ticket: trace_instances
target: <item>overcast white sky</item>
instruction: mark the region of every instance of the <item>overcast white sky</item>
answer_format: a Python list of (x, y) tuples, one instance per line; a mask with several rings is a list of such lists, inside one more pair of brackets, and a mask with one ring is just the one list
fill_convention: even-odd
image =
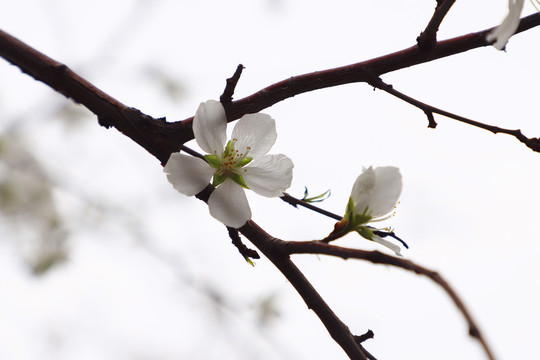
[[(253, 268), (245, 263), (230, 242), (224, 227), (208, 215), (206, 204), (180, 195), (169, 185), (157, 160), (115, 130), (99, 127), (95, 118), (24, 74), (0, 60), (0, 133), (5, 134), (16, 129), (25, 150), (38, 160), (53, 185), (53, 200), (68, 235), (68, 259), (39, 278), (30, 273), (23, 256), (32, 244), (32, 231), (15, 226), (7, 215), (0, 222), (0, 360), (53, 359), (346, 359), (345, 355), (291, 287), (264, 258)], [(540, 157), (510, 136), (496, 135), (437, 116), (438, 129), (428, 129), (424, 113), (364, 84), (353, 84), (297, 96), (264, 110), (277, 120), (278, 140), (271, 153), (285, 153), (296, 163), (291, 194), (301, 196), (306, 185), (314, 194), (331, 188), (332, 196), (321, 206), (336, 213), (343, 213), (353, 182), (364, 166), (399, 166), (405, 180), (396, 216), (387, 222), (410, 246), (403, 256), (440, 272), (463, 297), (499, 359), (533, 359), (537, 355), (540, 235), (538, 230)], [(200, 102), (220, 96), (226, 80), (241, 62), (246, 68), (235, 93), (236, 100), (287, 77), (357, 62), (410, 47), (431, 16), (436, 1), (258, 1), (76, 1), (0, 0), (0, 28), (69, 66), (121, 102), (156, 117), (178, 120), (192, 116)], [(304, 256), (293, 258), (346, 324), (358, 335), (372, 328), (376, 336), (365, 345), (378, 359), (484, 359), (480, 346), (467, 335), (466, 324), (446, 295), (430, 281), (398, 269), (324, 257)], [(488, 47), (386, 75), (382, 78), (410, 96), (452, 112), (501, 127), (521, 128), (526, 136), (540, 137), (537, 85), (540, 29), (513, 37), (504, 53)], [(255, 221), (274, 236), (289, 240), (322, 239), (333, 227), (333, 221), (304, 210), (296, 210), (275, 199), (264, 199), (249, 195)], [(507, 13), (506, 0), (457, 1), (440, 28), (440, 40), (497, 25)], [(263, 326), (257, 319), (262, 303), (270, 298), (279, 313)], [(343, 245), (387, 251), (352, 235), (339, 241)], [(524, 16), (536, 10), (526, 1)], [(4, 163), (0, 176), (11, 171)]]

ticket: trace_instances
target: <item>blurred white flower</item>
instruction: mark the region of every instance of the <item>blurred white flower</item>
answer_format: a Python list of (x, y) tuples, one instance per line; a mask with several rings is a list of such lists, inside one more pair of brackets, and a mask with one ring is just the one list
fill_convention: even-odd
[(486, 38), (488, 42), (494, 41), (493, 46), (499, 50), (503, 50), (505, 47), (508, 41), (514, 34), (519, 26), (521, 13), (524, 5), (524, 0), (509, 0), (509, 13), (500, 25), (493, 31), (488, 34)]
[(385, 220), (389, 218), (396, 205), (402, 189), (402, 179), (398, 168), (394, 167), (378, 167), (374, 169), (370, 166), (361, 173), (354, 183), (344, 217), (336, 226), (336, 230), (344, 234), (351, 231), (355, 231), (365, 238), (381, 244), (389, 248), (399, 256), (401, 251), (400, 247), (374, 233), (372, 228), (366, 225), (370, 223)]
[(191, 197), (202, 191), (213, 178), (212, 184), (217, 187), (212, 193), (208, 201), (210, 214), (228, 227), (241, 228), (251, 217), (251, 211), (243, 188), (251, 189), (260, 195), (268, 197), (279, 197), (291, 185), (293, 164), (286, 155), (266, 155), (277, 139), (275, 122), (269, 115), (257, 113), (244, 115), (237, 123), (233, 130), (231, 139), (226, 143), (226, 131), (227, 119), (222, 103), (212, 100), (200, 104), (193, 121), (193, 128), (195, 139), (202, 150), (208, 153), (203, 160), (199, 158), (178, 153), (173, 153), (164, 168), (168, 179), (176, 190)]

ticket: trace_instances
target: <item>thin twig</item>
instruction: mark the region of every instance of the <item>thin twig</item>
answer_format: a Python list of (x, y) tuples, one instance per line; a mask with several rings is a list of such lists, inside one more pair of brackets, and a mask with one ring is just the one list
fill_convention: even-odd
[(416, 264), (412, 261), (401, 258), (395, 257), (376, 251), (368, 251), (341, 247), (319, 241), (292, 241), (287, 243), (287, 251), (289, 255), (298, 254), (321, 254), (349, 259), (349, 258), (366, 260), (376, 264), (382, 264), (395, 266), (427, 277), (443, 288), (467, 321), (469, 328), (469, 335), (479, 341), (489, 359), (494, 360), (493, 354), (487, 343), (481, 333), (479, 328), (461, 299), (448, 283), (436, 272)]
[(339, 221), (340, 220), (342, 219), (342, 216), (335, 214), (316, 206), (312, 205), (312, 204), (296, 198), (287, 193), (284, 192), (282, 196), (279, 198), (286, 202), (295, 207), (300, 206), (304, 207), (311, 210), (326, 216)]
[(439, 114), (476, 127), (489, 131), (495, 134), (500, 133), (506, 134), (514, 137), (531, 149), (536, 152), (540, 152), (540, 138), (529, 138), (523, 135), (520, 129), (512, 130), (490, 125), (473, 120), (441, 109), (422, 102), (398, 91), (391, 85), (386, 83), (374, 75), (373, 78), (369, 80), (369, 84), (394, 96), (424, 111), (424, 112), (428, 118), (428, 127), (435, 128), (437, 124), (434, 119), (433, 113)]

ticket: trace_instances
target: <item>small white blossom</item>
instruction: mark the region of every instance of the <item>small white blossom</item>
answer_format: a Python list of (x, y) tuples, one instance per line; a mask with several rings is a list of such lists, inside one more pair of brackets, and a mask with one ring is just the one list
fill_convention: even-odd
[(396, 205), (402, 189), (402, 179), (398, 168), (389, 166), (387, 167), (378, 167), (374, 169), (370, 167), (366, 169), (359, 175), (354, 184), (351, 193), (351, 198), (354, 203), (356, 214), (367, 214), (370, 218), (368, 222), (384, 220), (384, 216), (393, 211)]
[(291, 185), (293, 164), (286, 155), (266, 155), (277, 138), (274, 120), (268, 115), (259, 113), (244, 115), (237, 123), (233, 130), (231, 140), (226, 142), (226, 131), (227, 121), (225, 111), (221, 103), (212, 99), (200, 104), (193, 120), (193, 130), (195, 139), (202, 150), (208, 153), (204, 159), (173, 152), (164, 168), (167, 177), (175, 189), (185, 195), (192, 196), (202, 191), (212, 178), (212, 184), (217, 187), (212, 193), (208, 201), (210, 214), (228, 227), (241, 228), (251, 217), (251, 211), (243, 188), (251, 189), (260, 195), (268, 197), (279, 197)]
[(486, 38), (488, 42), (494, 41), (493, 46), (499, 50), (503, 50), (505, 47), (508, 41), (514, 34), (519, 26), (521, 13), (524, 5), (524, 0), (509, 0), (509, 13), (500, 25), (494, 30), (488, 34)]
[(344, 232), (356, 231), (363, 237), (386, 246), (400, 256), (400, 247), (387, 240), (373, 233), (373, 228), (366, 226), (369, 223), (385, 220), (392, 215), (389, 215), (395, 208), (402, 189), (402, 179), (398, 168), (394, 167), (378, 167), (374, 169), (370, 166), (361, 173), (356, 180), (353, 186), (345, 215), (340, 222)]

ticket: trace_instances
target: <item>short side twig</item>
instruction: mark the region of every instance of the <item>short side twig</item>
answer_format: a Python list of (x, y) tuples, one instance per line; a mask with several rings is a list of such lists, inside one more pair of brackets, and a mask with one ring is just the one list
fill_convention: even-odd
[(234, 92), (237, 84), (244, 68), (243, 64), (239, 64), (235, 72), (231, 78), (226, 79), (226, 86), (223, 93), (220, 97), (220, 101), (226, 109), (228, 104), (232, 102)]
[(239, 235), (239, 233), (237, 229), (231, 227), (227, 227), (228, 233), (233, 243), (243, 257), (247, 260), (251, 258), (255, 259), (259, 259), (260, 255), (254, 250), (247, 247), (242, 241)]

